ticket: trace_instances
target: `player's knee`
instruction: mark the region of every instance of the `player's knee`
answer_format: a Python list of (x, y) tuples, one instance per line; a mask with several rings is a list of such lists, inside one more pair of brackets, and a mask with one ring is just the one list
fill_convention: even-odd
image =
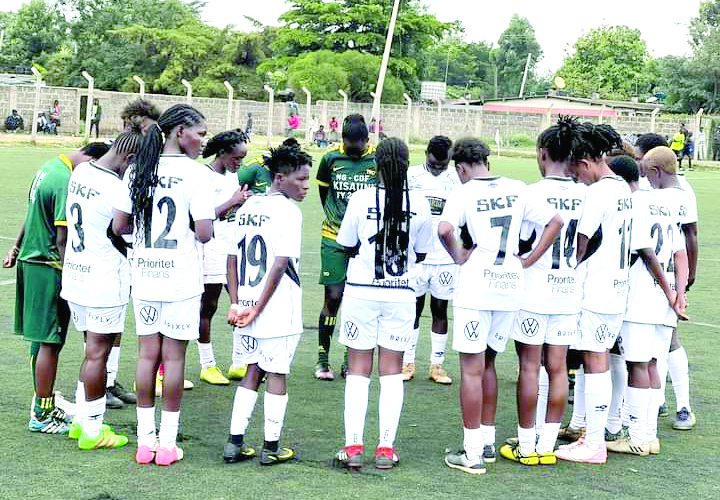
[(203, 301), (201, 308), (200, 314), (201, 318), (211, 319), (217, 311), (218, 307), (218, 300), (209, 300), (207, 301)]
[(448, 319), (447, 315), (448, 301), (435, 298), (436, 297), (431, 297), (430, 307), (432, 316), (434, 320), (445, 321)]

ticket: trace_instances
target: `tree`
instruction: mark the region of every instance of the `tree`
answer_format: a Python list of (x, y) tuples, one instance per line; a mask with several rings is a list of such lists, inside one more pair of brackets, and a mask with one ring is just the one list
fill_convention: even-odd
[(627, 100), (631, 97), (646, 94), (657, 79), (657, 68), (650, 57), (645, 43), (639, 31), (625, 26), (605, 26), (591, 31), (576, 41), (573, 54), (565, 58), (562, 68), (557, 73), (565, 79), (569, 92), (576, 96), (589, 97), (596, 91), (602, 97), (608, 99)]
[(0, 57), (1, 64), (30, 66), (35, 63), (45, 65), (48, 57), (60, 48), (67, 35), (67, 23), (56, 3), (46, 0), (32, 0), (28, 3), (23, 5), (15, 15), (4, 16), (3, 22), (6, 26), (5, 42)]
[(508, 28), (500, 35), (497, 48), (494, 53), (498, 76), (498, 96), (517, 96), (520, 90), (523, 75), (529, 53), (532, 56), (529, 69), (529, 77), (533, 77), (536, 63), (542, 56), (542, 50), (536, 38), (534, 29), (527, 19), (516, 14), (511, 19)]
[(461, 98), (468, 94), (475, 98), (490, 96), (492, 91), (492, 82), (494, 74), (490, 60), (491, 56), (491, 47), (484, 43), (467, 43), (457, 34), (447, 38), (427, 49), (423, 55), (423, 69), (422, 80), (445, 81), (448, 85), (448, 98)]

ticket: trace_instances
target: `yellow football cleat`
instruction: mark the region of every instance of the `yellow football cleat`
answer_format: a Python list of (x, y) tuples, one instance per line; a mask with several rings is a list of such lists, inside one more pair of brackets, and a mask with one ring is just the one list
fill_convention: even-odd
[(229, 385), (230, 381), (225, 377), (221, 371), (217, 366), (212, 366), (214, 367), (202, 368), (200, 375), (200, 380), (212, 385)]
[(241, 380), (246, 376), (247, 372), (247, 365), (232, 365), (228, 370), (227, 375), (228, 380)]
[(408, 364), (403, 364), (402, 371), (401, 373), (403, 378), (403, 381), (409, 381), (413, 379), (415, 375), (416, 371), (416, 368), (415, 363), (406, 363)]
[(554, 452), (550, 452), (538, 454), (539, 461), (539, 465), (556, 465), (557, 461), (557, 458)]
[(429, 379), (439, 384), (446, 385), (452, 384), (452, 380), (441, 364), (434, 364), (430, 366)]
[(528, 466), (535, 466), (539, 464), (539, 457), (537, 453), (533, 452), (527, 455), (521, 454), (519, 443), (517, 445), (503, 444), (499, 450), (501, 456), (506, 459)]

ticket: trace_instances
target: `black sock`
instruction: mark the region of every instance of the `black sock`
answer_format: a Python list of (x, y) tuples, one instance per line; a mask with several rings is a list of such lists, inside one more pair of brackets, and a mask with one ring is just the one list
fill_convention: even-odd
[(279, 447), (279, 441), (264, 441), (264, 446), (263, 444), (264, 449), (268, 450), (272, 452), (277, 452)]
[(329, 361), (329, 356), (332, 338), (335, 326), (337, 320), (336, 316), (327, 316), (321, 313), (319, 317), (318, 330), (318, 361), (326, 363)]
[(238, 446), (242, 445), (244, 441), (244, 435), (242, 434), (232, 435), (231, 433), (230, 438), (230, 442)]

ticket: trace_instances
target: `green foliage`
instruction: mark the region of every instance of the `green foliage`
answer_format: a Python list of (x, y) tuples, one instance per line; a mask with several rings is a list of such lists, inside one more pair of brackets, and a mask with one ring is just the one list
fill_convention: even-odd
[(498, 69), (498, 96), (517, 96), (520, 90), (523, 75), (527, 60), (528, 54), (532, 55), (528, 74), (532, 77), (537, 62), (542, 56), (542, 51), (536, 38), (534, 29), (527, 19), (515, 14), (511, 19), (508, 28), (499, 36), (498, 47), (494, 52), (494, 62)]
[(457, 34), (446, 38), (439, 43), (427, 49), (423, 54), (423, 80), (438, 81), (445, 81), (445, 74), (447, 70), (448, 97), (453, 99), (462, 98), (467, 94), (474, 98), (492, 97), (492, 86), (494, 71), (491, 59), (491, 47), (485, 43), (470, 43), (463, 41)]
[(657, 78), (657, 67), (652, 62), (645, 43), (639, 31), (625, 26), (605, 26), (591, 31), (586, 35), (577, 40), (574, 46), (574, 53), (565, 59), (564, 63), (558, 74), (565, 79), (568, 91), (578, 97), (590, 97), (593, 92), (598, 92), (602, 98), (609, 99), (627, 100), (631, 97), (645, 94), (651, 85)]
[(0, 54), (0, 64), (30, 66), (34, 63), (44, 64), (52, 53), (58, 50), (66, 38), (67, 22), (56, 4), (49, 0), (32, 0), (20, 8), (16, 14), (3, 15), (0, 19), (0, 26), (6, 29), (4, 45)]

